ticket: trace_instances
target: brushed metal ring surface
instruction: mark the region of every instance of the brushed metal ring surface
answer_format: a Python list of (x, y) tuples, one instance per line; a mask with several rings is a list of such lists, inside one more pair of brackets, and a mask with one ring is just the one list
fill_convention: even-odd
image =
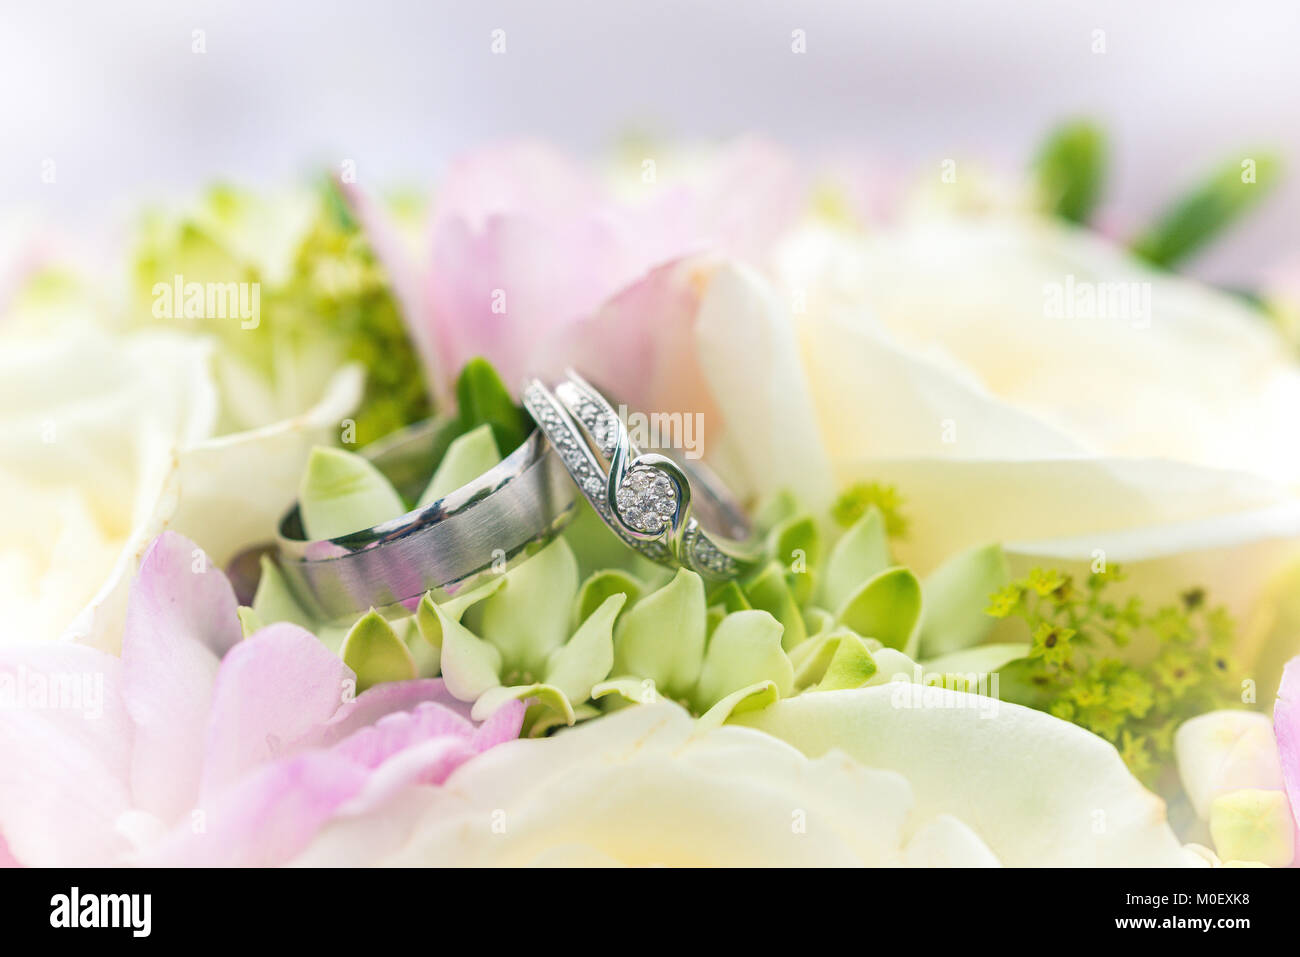
[[(492, 469), (439, 500), (378, 525), (327, 540), (306, 540), (297, 503), (283, 517), (277, 529), (279, 565), (301, 603), (318, 617), (331, 621), (361, 614), (370, 608), (393, 611), (399, 604), (409, 609), (429, 590), (438, 598), (450, 597), (489, 574), (498, 574), (533, 554), (563, 528), (574, 515), (577, 489), (541, 431), (534, 430), (525, 442)], [(428, 420), (393, 434), (362, 451), (409, 501), (429, 479), (440, 440), (444, 448), (448, 420)]]

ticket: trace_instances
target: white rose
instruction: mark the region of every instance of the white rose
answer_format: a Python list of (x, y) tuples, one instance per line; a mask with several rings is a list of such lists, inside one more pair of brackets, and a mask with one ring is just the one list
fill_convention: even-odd
[[(632, 401), (652, 410), (704, 409), (707, 456), (739, 491), (752, 496), (792, 487), (815, 512), (834, 490), (862, 480), (896, 484), (906, 503), (910, 534), (895, 544), (897, 557), (923, 575), (966, 547), (1002, 541), (1017, 575), (1038, 564), (1083, 574), (1102, 561), (1126, 565), (1129, 587), (1157, 606), (1198, 584), (1239, 619), (1238, 654), (1262, 688), (1275, 683), (1279, 664), (1297, 651), (1300, 632), (1277, 626), (1281, 605), (1300, 573), (1300, 444), (1290, 440), (1300, 399), (1300, 371), (1287, 348), (1261, 319), (1232, 297), (1189, 280), (1151, 271), (1102, 239), (1051, 221), (1006, 215), (979, 218), (931, 217), (868, 236), (813, 224), (787, 237), (769, 274), (732, 262), (696, 261), (656, 272), (577, 329), (578, 365), (599, 369), (598, 356), (616, 355), (629, 304), (654, 302), (655, 335), (616, 380)], [(1067, 290), (1093, 283), (1133, 283), (1130, 318), (1058, 318), (1047, 306)]]
[(346, 369), (337, 375), (322, 402), (306, 413), (265, 428), (214, 438), (218, 399), (211, 375), (211, 347), (204, 339), (160, 334), (115, 337), (88, 325), (56, 338), (6, 338), (0, 363), (0, 521), (7, 531), (0, 546), (0, 610), (5, 624), (0, 640), (79, 639), (115, 653), (119, 641), (127, 587), (144, 548), (164, 527), (178, 530), (201, 544), (209, 561), (224, 563), (241, 546), (266, 539), (280, 511), (291, 502), (305, 457), (313, 443), (327, 441), (360, 396), (360, 370)]
[(381, 828), (363, 820), (333, 825), (297, 863), (373, 860), (400, 865), (868, 865), (1125, 864), (1171, 866), (1201, 863), (1182, 848), (1164, 820), (1163, 805), (1130, 775), (1112, 747), (1076, 726), (1029, 709), (1001, 704), (995, 717), (984, 717), (977, 697), (958, 695), (967, 706), (905, 711), (895, 708), (891, 686), (820, 694), (784, 701), (747, 719), (764, 731), (732, 726), (704, 730), (673, 704), (634, 706), (543, 739), (523, 739), (497, 747), (457, 770), (441, 789), (412, 792)]
[[(922, 219), (868, 238), (815, 227), (790, 238), (780, 273), (787, 288), (803, 290), (806, 307), (796, 318), (806, 373), (837, 482), (871, 479), (896, 483), (908, 501), (913, 534), (898, 546), (901, 559), (924, 571), (963, 548), (988, 541), (1006, 542), (1015, 570), (1048, 562), (1080, 572), (1099, 559), (1128, 565), (1131, 586), (1164, 603), (1195, 583), (1244, 619), (1242, 654), (1248, 663), (1258, 650), (1257, 622), (1273, 614), (1260, 600), (1272, 580), (1300, 557), (1300, 444), (1288, 441), (1300, 403), (1300, 370), (1282, 339), (1237, 300), (1192, 281), (1150, 270), (1101, 238), (1049, 220), (1008, 217)], [(1088, 319), (1084, 289), (1107, 299), (1111, 315)], [(1124, 311), (1113, 289), (1128, 290), (1129, 312)], [(1059, 310), (1066, 296), (1074, 315)]]

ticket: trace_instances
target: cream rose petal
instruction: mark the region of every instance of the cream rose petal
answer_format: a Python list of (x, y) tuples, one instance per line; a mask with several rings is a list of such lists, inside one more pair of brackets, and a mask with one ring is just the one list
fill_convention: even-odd
[(962, 693), (932, 689), (936, 705), (904, 707), (897, 683), (857, 690), (815, 693), (784, 700), (761, 712), (739, 715), (735, 721), (781, 737), (812, 757), (841, 749), (867, 766), (902, 773), (915, 790), (917, 820), (928, 820), (942, 814), (960, 815), (1002, 863), (1011, 866), (1177, 866), (1189, 860), (1166, 821), (1164, 803), (1132, 777), (1112, 745), (1077, 726), (1030, 709)]
[(98, 594), (67, 629), (65, 636), (117, 653), (129, 582), (148, 543), (164, 529), (174, 530), (197, 542), (209, 561), (222, 566), (240, 547), (268, 540), (279, 518), (292, 502), (311, 447), (332, 441), (344, 418), (360, 401), (363, 377), (359, 366), (346, 366), (334, 376), (320, 402), (299, 416), (246, 432), (191, 443), (174, 450), (152, 503), (151, 512), (135, 525)]
[[(910, 786), (899, 774), (865, 768), (841, 752), (810, 760), (769, 735), (734, 727), (703, 731), (675, 704), (630, 707), (547, 738), (511, 742), (461, 767), (439, 792), (427, 792), (427, 805), (408, 839), (396, 841), (391, 826), (379, 839), (396, 848), (384, 861), (393, 864), (543, 864), (722, 865), (903, 864), (913, 816)], [(975, 837), (956, 820), (917, 832), (921, 842), (909, 853), (941, 863), (990, 863)], [(375, 853), (361, 837), (362, 822), (341, 822), (325, 833), (298, 863), (323, 864)]]
[(1241, 789), (1282, 789), (1284, 785), (1272, 720), (1267, 715), (1251, 711), (1222, 710), (1201, 715), (1183, 723), (1175, 734), (1174, 745), (1179, 774), (1185, 791), (1199, 818), (1209, 820), (1212, 802), (1219, 796)]
[(95, 594), (113, 568), (125, 564), (122, 555), (133, 529), (149, 521), (177, 448), (209, 436), (216, 418), (216, 394), (207, 371), (211, 349), (201, 340), (158, 334), (116, 339), (88, 327), (77, 335), (58, 339), (9, 339), (0, 355), (0, 491), (0, 522), (15, 534), (0, 545), (1, 597), (7, 618), (3, 640), (41, 640), (56, 637)]

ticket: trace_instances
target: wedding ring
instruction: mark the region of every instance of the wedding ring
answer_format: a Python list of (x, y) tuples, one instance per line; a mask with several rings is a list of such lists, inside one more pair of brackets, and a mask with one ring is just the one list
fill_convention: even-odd
[[(745, 512), (719, 480), (698, 463), (679, 461), (662, 454), (641, 452), (631, 441), (626, 424), (603, 395), (572, 370), (553, 392), (537, 379), (529, 381), (523, 392), (523, 405), (559, 453), (560, 461), (597, 514), (629, 547), (660, 564), (685, 567), (713, 580), (739, 578), (754, 568), (762, 555)], [(709, 524), (709, 532), (695, 515), (696, 511)]]
[[(440, 599), (456, 594), (487, 575), (501, 573), (536, 552), (568, 523), (573, 515), (577, 496), (566, 470), (542, 433), (535, 430), (527, 440), (494, 468), (437, 501), (380, 524), (329, 540), (306, 540), (297, 503), (279, 523), (277, 540), (280, 567), (299, 600), (320, 619), (335, 620), (357, 615), (372, 607), (392, 611), (400, 604), (409, 610), (430, 590)], [(403, 429), (362, 451), (409, 501), (418, 496), (446, 442), (452, 422), (432, 420)]]

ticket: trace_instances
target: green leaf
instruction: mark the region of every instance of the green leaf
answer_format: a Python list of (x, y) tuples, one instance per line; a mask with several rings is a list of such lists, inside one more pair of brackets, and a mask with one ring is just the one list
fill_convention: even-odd
[(536, 554), (506, 574), (504, 586), (485, 600), (477, 610), (480, 635), (500, 651), (505, 675), (527, 675), (529, 680), (540, 677), (550, 654), (569, 637), (569, 621), (578, 586), (577, 563), (564, 538), (558, 538)]
[(613, 650), (612, 633), (614, 621), (627, 599), (625, 594), (617, 593), (611, 595), (586, 619), (567, 643), (552, 653), (547, 664), (545, 679), (547, 683), (560, 689), (571, 703), (579, 703), (588, 700), (593, 686), (607, 677), (613, 665)]
[(837, 620), (862, 636), (879, 640), (884, 646), (901, 650), (910, 656), (915, 656), (914, 646), (921, 609), (921, 590), (919, 582), (910, 570), (900, 565), (879, 573), (868, 581), (839, 608)]
[(454, 440), (447, 450), (425, 490), (418, 500), (417, 507), (423, 507), (437, 501), (487, 472), (502, 460), (490, 426), (485, 424), (465, 433)]
[(552, 686), (541, 683), (506, 687), (494, 687), (484, 692), (475, 702), (471, 710), (471, 718), (476, 721), (481, 721), (491, 716), (497, 709), (510, 700), (534, 699), (540, 704), (561, 716), (567, 725), (573, 725), (575, 718), (574, 709), (562, 691)]
[(250, 610), (256, 613), (256, 620), (264, 625), (279, 622), (290, 622), (312, 632), (317, 630), (317, 622), (299, 604), (274, 560), (268, 555), (262, 555), (260, 561), (261, 572)]
[(426, 593), (418, 605), (415, 618), (419, 633), (427, 643), (435, 649), (441, 650), (443, 639), (441, 620), (435, 609), (436, 604), (444, 614), (456, 622), (460, 622), (465, 610), (495, 593), (505, 584), (505, 575), (490, 578), (485, 584), (460, 592), (455, 596), (439, 604), (434, 601), (431, 593)]
[(788, 651), (803, 643), (807, 638), (805, 623), (792, 593), (781, 565), (774, 560), (757, 577), (746, 585), (744, 589), (753, 608), (768, 612), (783, 625), (782, 645)]
[(928, 658), (976, 645), (986, 639), (997, 620), (986, 613), (990, 596), (1010, 580), (1009, 567), (1001, 546), (995, 544), (966, 550), (951, 557), (927, 577), (922, 586), (924, 601), (918, 648), (921, 658)]
[(1163, 212), (1155, 222), (1132, 243), (1132, 251), (1138, 256), (1156, 265), (1169, 268), (1184, 260), (1211, 240), (1260, 201), (1276, 186), (1280, 179), (1281, 164), (1277, 157), (1266, 154), (1229, 162)]
[(642, 599), (621, 618), (616, 629), (614, 675), (651, 679), (661, 695), (678, 700), (685, 698), (695, 686), (703, 660), (706, 634), (706, 609), (703, 582), (699, 575), (682, 568), (668, 584)]
[(1041, 194), (1049, 212), (1075, 223), (1085, 223), (1097, 203), (1105, 176), (1106, 158), (1106, 141), (1102, 130), (1088, 121), (1075, 121), (1054, 131), (1043, 146), (1036, 160), (1035, 169)]
[(577, 597), (574, 620), (580, 625), (612, 595), (621, 594), (626, 596), (627, 606), (631, 606), (641, 595), (643, 590), (640, 582), (630, 574), (617, 569), (606, 569), (593, 574), (582, 584)]
[(406, 510), (399, 496), (385, 477), (368, 461), (360, 455), (342, 450), (318, 446), (312, 450), (299, 490), (299, 500), (304, 531), (310, 539), (331, 539), (361, 530), (401, 516)]
[(500, 685), (501, 653), (497, 648), (475, 635), (445, 611), (441, 605), (432, 604), (432, 609), (438, 620), (441, 631), (441, 670), (447, 690), (460, 701), (475, 701), (488, 690)]
[(856, 635), (850, 634), (838, 641), (835, 652), (816, 690), (826, 691), (860, 688), (877, 672), (877, 665), (870, 650), (864, 641)]
[(715, 704), (696, 721), (697, 733), (720, 727), (734, 714), (741, 714), (762, 709), (778, 701), (781, 696), (775, 681), (762, 681), (732, 692)]
[(490, 425), (497, 449), (507, 456), (523, 443), (532, 430), (530, 421), (524, 412), (514, 402), (496, 371), (486, 359), (480, 357), (469, 360), (461, 372), (456, 385), (456, 394), (460, 420), (464, 433), (484, 424)]
[(838, 608), (867, 581), (891, 564), (884, 519), (880, 509), (872, 505), (845, 533), (831, 550), (821, 582), (821, 604), (831, 608)]
[(782, 625), (772, 616), (763, 610), (740, 611), (728, 616), (719, 624), (709, 642), (697, 685), (692, 698), (695, 710), (702, 713), (736, 690), (763, 681), (773, 681), (781, 694), (788, 695), (793, 691), (794, 679), (793, 668), (781, 645)]
[(408, 648), (384, 617), (372, 609), (354, 624), (345, 638), (341, 652), (342, 661), (355, 672), (357, 677), (357, 691), (362, 692), (379, 683), (412, 679), (416, 677), (416, 665)]

